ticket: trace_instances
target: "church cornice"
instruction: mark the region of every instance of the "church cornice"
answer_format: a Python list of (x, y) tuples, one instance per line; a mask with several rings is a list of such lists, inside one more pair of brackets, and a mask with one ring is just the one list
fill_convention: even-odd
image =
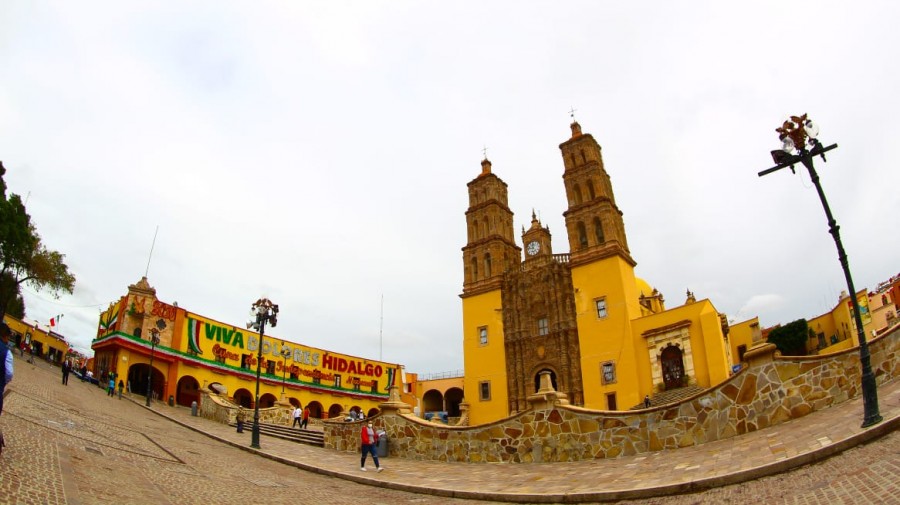
[(520, 252), (521, 248), (513, 241), (506, 238), (498, 234), (494, 234), (484, 238), (471, 242), (461, 249), (464, 252), (487, 245), (492, 242), (499, 241), (511, 247)]
[(569, 267), (573, 268), (605, 259), (619, 256), (634, 268), (637, 264), (627, 251), (616, 242), (608, 242), (602, 246), (595, 246), (570, 253), (570, 258)]
[(692, 324), (690, 320), (681, 320), (681, 321), (664, 326), (647, 330), (642, 333), (642, 337), (648, 338), (684, 328), (688, 327)]
[(491, 205), (495, 205), (508, 212), (511, 214), (513, 214), (511, 210), (507, 205), (498, 200), (494, 199), (491, 199), (484, 202), (470, 206), (465, 213), (467, 216), (472, 213), (482, 210), (487, 207), (490, 207)]

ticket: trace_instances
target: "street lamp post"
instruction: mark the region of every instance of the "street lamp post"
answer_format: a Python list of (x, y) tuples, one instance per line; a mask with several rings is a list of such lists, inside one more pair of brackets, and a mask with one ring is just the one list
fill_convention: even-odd
[(252, 428), (251, 447), (258, 449), (260, 448), (259, 405), (260, 371), (261, 371), (262, 347), (264, 334), (266, 323), (273, 327), (277, 324), (278, 305), (273, 303), (266, 298), (261, 298), (252, 304), (251, 309), (251, 319), (247, 324), (248, 329), (252, 328), (259, 331), (258, 353), (257, 358), (256, 381), (256, 389), (254, 407), (254, 419)]
[(153, 362), (155, 346), (159, 344), (160, 340), (159, 335), (159, 330), (156, 328), (150, 328), (150, 335), (151, 351), (149, 365), (147, 385), (146, 401), (145, 405), (149, 407), (151, 402), (152, 388), (152, 382)]
[(284, 360), (282, 367), (283, 369), (283, 377), (282, 398), (282, 402), (285, 397), (285, 389), (287, 366), (287, 361), (290, 357), (292, 353), (291, 349), (285, 345), (283, 345), (280, 353)]
[(760, 177), (789, 166), (793, 174), (795, 163), (800, 162), (806, 167), (824, 208), (829, 227), (829, 232), (833, 237), (851, 298), (857, 332), (862, 373), (861, 382), (864, 405), (864, 419), (862, 424), (864, 428), (882, 421), (878, 406), (877, 387), (871, 365), (870, 354), (862, 322), (860, 308), (849, 267), (848, 259), (842, 244), (837, 223), (833, 216), (820, 183), (819, 177), (814, 167), (813, 161), (816, 156), (820, 156), (827, 163), (824, 153), (838, 147), (836, 143), (825, 148), (818, 139), (818, 128), (805, 114), (799, 117), (793, 116), (783, 123), (782, 127), (776, 129), (783, 144), (783, 149), (771, 151), (773, 159), (777, 165), (758, 173)]

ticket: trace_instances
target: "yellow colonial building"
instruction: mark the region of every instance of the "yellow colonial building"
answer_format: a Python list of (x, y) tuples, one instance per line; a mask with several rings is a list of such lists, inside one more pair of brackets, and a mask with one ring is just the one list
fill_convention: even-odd
[(688, 386), (709, 387), (730, 377), (735, 360), (729, 343), (727, 322), (708, 299), (698, 300), (688, 291), (684, 305), (667, 309), (662, 294), (634, 274), (636, 263), (629, 249), (621, 210), (616, 203), (610, 178), (604, 166), (599, 144), (575, 122), (571, 126), (571, 137), (560, 145), (563, 164), (563, 186), (569, 206), (564, 214), (568, 252), (553, 252), (550, 231), (532, 214), (530, 227), (522, 230), (520, 248), (514, 234), (512, 210), (508, 206), (507, 185), (493, 172), (490, 160), (482, 160), (480, 174), (468, 184), (467, 243), (462, 249), (464, 262), (463, 307), (464, 388), (470, 424), (490, 422), (529, 408), (527, 397), (537, 391), (540, 372), (548, 371), (556, 390), (564, 393), (570, 404), (596, 409), (623, 410), (641, 403), (645, 396)]
[[(388, 401), (388, 389), (395, 379), (402, 380), (399, 365), (329, 351), (266, 335), (260, 340), (259, 334), (194, 313), (157, 299), (155, 289), (143, 278), (137, 283), (128, 287), (128, 293), (101, 315), (97, 337), (93, 342), (95, 376), (103, 381), (111, 373), (125, 380), (133, 394), (146, 394), (149, 375), (152, 371), (151, 387), (155, 398), (174, 404), (188, 406), (200, 397), (200, 388), (206, 388), (230, 397), (236, 404), (249, 408), (254, 406), (258, 352), (261, 345), (260, 378), (260, 407), (272, 407), (276, 402), (309, 408), (313, 418), (332, 418), (351, 411), (361, 411), (369, 415), (378, 413), (378, 404)], [(151, 337), (158, 334), (159, 344), (153, 345)]]
[(4, 315), (3, 320), (10, 328), (12, 332), (10, 343), (10, 348), (23, 356), (32, 355), (36, 359), (41, 359), (59, 365), (64, 359), (71, 358), (81, 361), (83, 357), (73, 349), (69, 345), (62, 335), (50, 329), (45, 329), (36, 322), (30, 323), (23, 321), (9, 315)]

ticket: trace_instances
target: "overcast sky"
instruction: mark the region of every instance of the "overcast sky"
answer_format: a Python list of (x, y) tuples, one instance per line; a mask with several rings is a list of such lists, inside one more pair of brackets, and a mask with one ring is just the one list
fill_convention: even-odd
[(462, 248), (466, 242), (467, 183), (478, 175), (485, 145), (495, 173), (508, 184), (517, 238), (535, 210), (554, 235), (554, 253), (568, 252), (562, 213), (566, 208), (559, 144), (569, 138), (570, 107), (583, 128), (601, 144), (639, 275), (663, 293), (670, 308), (682, 304), (688, 288), (736, 322), (758, 315), (764, 327), (830, 311), (846, 286), (819, 199), (807, 173), (784, 171), (761, 178), (756, 173), (773, 165), (769, 151), (780, 146), (774, 130), (789, 116), (808, 113), (820, 126), (822, 142), (841, 146), (816, 164), (842, 235), (857, 289), (870, 288), (900, 271), (897, 259), (900, 173), (896, 168), (900, 85), (898, 2), (461, 2), (47, 2), (6, 0), (0, 4), (0, 151), (10, 192), (27, 196), (27, 208), (47, 246), (63, 253), (78, 282), (74, 295), (58, 299), (25, 288), (27, 318), (44, 322), (63, 313), (61, 331), (76, 348), (88, 350), (100, 313), (146, 273), (155, 230), (159, 228), (147, 276), (161, 300), (227, 323), (243, 325), (252, 302), (265, 294), (282, 307), (274, 336), (338, 352), (405, 364), (408, 371), (429, 373), (462, 369)]

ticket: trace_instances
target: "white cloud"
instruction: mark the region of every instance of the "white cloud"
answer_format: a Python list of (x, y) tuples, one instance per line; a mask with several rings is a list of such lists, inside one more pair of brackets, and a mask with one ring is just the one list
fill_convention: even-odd
[(267, 292), (284, 311), (275, 334), (312, 345), (404, 363), (410, 371), (429, 372), (461, 368), (462, 247), (465, 243), (466, 183), (479, 173), (482, 146), (509, 187), (517, 234), (535, 209), (554, 235), (554, 251), (566, 252), (562, 166), (557, 146), (568, 137), (568, 108), (601, 145), (640, 274), (675, 306), (688, 288), (733, 318), (760, 316), (763, 326), (818, 315), (832, 307), (845, 284), (820, 204), (807, 175), (785, 172), (759, 178), (777, 144), (774, 129), (790, 114), (809, 112), (820, 124), (824, 141), (841, 145), (817, 166), (843, 235), (858, 288), (871, 286), (897, 272), (889, 219), (900, 212), (900, 172), (891, 169), (900, 71), (881, 54), (900, 42), (892, 25), (900, 7), (889, 2), (813, 2), (728, 5), (718, 3), (621, 5), (513, 3), (469, 4), (340, 2), (327, 4), (207, 2), (157, 4), (14, 2), (0, 4), (0, 151), (11, 191), (30, 195), (28, 209), (48, 245), (64, 253), (79, 281), (75, 295), (57, 300), (26, 292), (29, 316), (42, 320), (64, 311), (63, 331), (78, 347), (88, 348), (98, 312), (144, 274), (154, 229), (160, 229), (148, 277), (163, 299), (217, 319), (242, 324), (250, 302)]

